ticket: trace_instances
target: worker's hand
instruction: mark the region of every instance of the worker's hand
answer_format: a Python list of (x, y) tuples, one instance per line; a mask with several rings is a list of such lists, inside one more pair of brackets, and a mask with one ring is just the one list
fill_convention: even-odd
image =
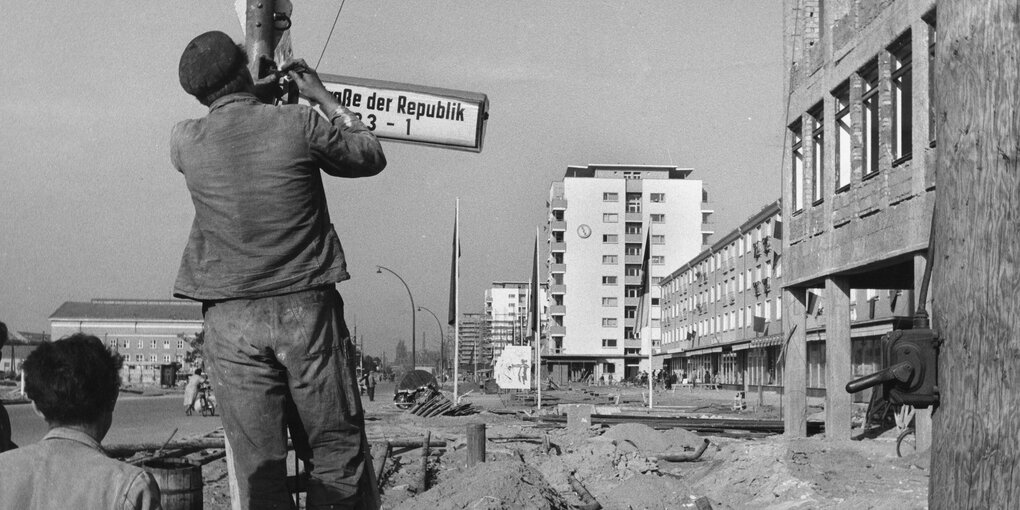
[(293, 59), (286, 62), (281, 68), (281, 72), (285, 72), (297, 86), (301, 96), (318, 105), (335, 100), (332, 95), (324, 86), (314, 69), (308, 66), (303, 59)]

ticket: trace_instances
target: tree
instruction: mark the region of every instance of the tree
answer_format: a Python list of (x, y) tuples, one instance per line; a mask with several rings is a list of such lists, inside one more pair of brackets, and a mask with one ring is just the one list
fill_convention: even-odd
[(939, 354), (938, 381), (941, 403), (934, 413), (929, 504), (932, 509), (986, 508), (1020, 508), (1020, 413), (1020, 310), (1020, 184), (1020, 0), (941, 0), (938, 5), (936, 62), (937, 150), (937, 184), (934, 233), (933, 298), (934, 328), (943, 341)]

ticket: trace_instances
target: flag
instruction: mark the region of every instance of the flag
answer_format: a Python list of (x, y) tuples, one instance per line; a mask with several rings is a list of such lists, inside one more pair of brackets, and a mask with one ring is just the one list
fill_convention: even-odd
[(535, 333), (539, 331), (540, 325), (540, 308), (539, 295), (540, 291), (539, 276), (539, 244), (538, 231), (536, 230), (533, 259), (533, 265), (530, 286), (530, 296), (529, 303), (530, 313), (529, 332)]
[(642, 328), (647, 323), (650, 316), (650, 306), (646, 305), (647, 296), (650, 290), (650, 267), (649, 263), (650, 257), (650, 229), (647, 230), (640, 272), (641, 280), (638, 296), (639, 299), (635, 316), (636, 320), (634, 329), (636, 338), (640, 338)]
[(764, 333), (766, 329), (766, 322), (764, 317), (758, 316), (753, 316), (753, 331), (760, 333)]
[(813, 292), (809, 290), (807, 293), (807, 306), (806, 313), (809, 315), (813, 315), (817, 314), (818, 306), (819, 296)]
[(455, 216), (455, 222), (453, 232), (453, 236), (451, 262), (451, 269), (449, 299), (448, 325), (455, 325), (457, 314), (457, 286), (459, 278), (459, 259), (461, 255), (459, 232), (459, 200), (458, 202), (458, 212)]

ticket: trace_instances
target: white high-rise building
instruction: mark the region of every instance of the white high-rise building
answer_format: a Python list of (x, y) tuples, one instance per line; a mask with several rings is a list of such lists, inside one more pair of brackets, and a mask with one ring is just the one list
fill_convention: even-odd
[[(527, 345), (534, 333), (530, 331), (529, 305), (530, 301), (530, 282), (496, 281), (485, 292), (485, 313), (487, 340), (491, 347), (493, 361), (500, 356), (504, 347), (508, 345)], [(546, 283), (541, 282), (539, 292), (539, 309), (540, 328), (544, 333), (547, 319), (547, 300)]]
[[(569, 166), (562, 182), (552, 183), (549, 200), (549, 336), (543, 355), (552, 379), (559, 383), (591, 377), (596, 381), (603, 377), (617, 381), (649, 370), (648, 349), (658, 349), (660, 336), (659, 281), (674, 269), (700, 252), (712, 233), (704, 228), (712, 211), (707, 209), (707, 193), (699, 180), (687, 179), (693, 170), (672, 166), (623, 165)], [(635, 331), (643, 251), (647, 233), (650, 237), (650, 323), (641, 339), (636, 338)]]

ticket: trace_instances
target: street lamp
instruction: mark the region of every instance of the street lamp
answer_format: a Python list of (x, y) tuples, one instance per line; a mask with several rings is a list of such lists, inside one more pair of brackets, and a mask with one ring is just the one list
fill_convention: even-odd
[(445, 375), (445, 352), (443, 330), (441, 322), (436, 315), (436, 314), (429, 309), (423, 306), (417, 306), (418, 311), (425, 311), (432, 315), (435, 319), (437, 323), (439, 329), (440, 349), (440, 373)]
[(415, 308), (413, 297), (409, 288), (405, 281), (397, 273), (386, 267), (377, 265), (377, 273), (380, 274), (385, 270), (397, 277), (407, 290), (411, 305), (411, 314), (412, 322), (411, 339), (412, 347), (411, 345), (412, 364), (411, 369), (414, 370), (416, 366), (415, 336), (416, 328), (416, 323)]

